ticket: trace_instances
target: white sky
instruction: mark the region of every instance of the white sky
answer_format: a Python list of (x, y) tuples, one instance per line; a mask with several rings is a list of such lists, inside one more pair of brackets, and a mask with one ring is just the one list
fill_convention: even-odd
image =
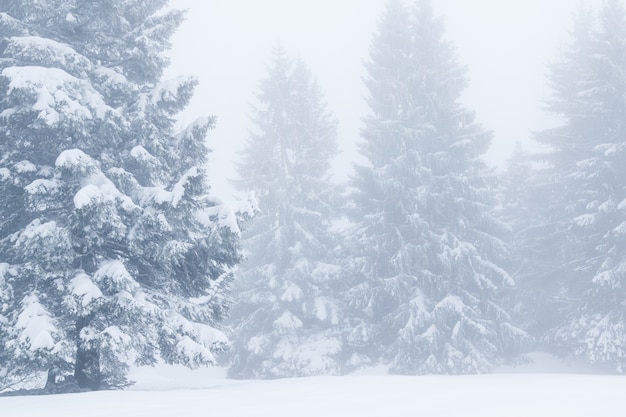
[[(246, 140), (249, 126), (250, 103), (254, 98), (259, 80), (265, 76), (273, 45), (280, 40), (291, 55), (300, 57), (309, 65), (325, 92), (329, 108), (339, 121), (339, 140), (342, 153), (334, 164), (338, 180), (346, 179), (355, 156), (355, 142), (359, 140), (360, 119), (368, 111), (363, 99), (363, 63), (367, 58), (370, 41), (385, 0), (171, 0), (172, 6), (189, 10), (188, 18), (173, 39), (172, 64), (167, 75), (193, 74), (199, 78), (200, 84), (192, 104), (182, 117), (182, 122), (189, 122), (199, 116), (216, 115), (219, 119), (216, 129), (208, 137), (213, 150), (213, 186), (217, 194), (228, 200), (231, 192), (228, 180), (236, 176), (232, 163)], [(447, 33), (457, 47), (461, 63), (467, 66), (470, 83), (463, 102), (478, 115), (476, 119), (495, 134), (492, 146), (486, 158), (491, 165), (501, 166), (517, 141), (526, 141), (535, 132), (548, 124), (548, 117), (541, 111), (542, 103), (549, 93), (545, 77), (547, 64), (556, 57), (558, 48), (567, 38), (573, 12), (581, 0), (434, 0), (435, 12), (445, 17)], [(602, 0), (587, 0), (586, 3), (599, 4)]]

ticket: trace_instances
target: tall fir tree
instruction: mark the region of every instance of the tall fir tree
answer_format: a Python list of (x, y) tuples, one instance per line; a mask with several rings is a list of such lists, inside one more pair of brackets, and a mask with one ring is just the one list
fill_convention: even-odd
[(283, 48), (279, 46), (275, 49), (267, 77), (260, 82), (257, 105), (254, 109), (253, 120), (256, 126), (242, 155), (237, 185), (240, 190), (256, 194), (259, 212), (250, 228), (243, 236), (243, 245), (249, 255), (238, 274), (237, 302), (233, 307), (230, 323), (233, 327), (233, 361), (228, 372), (235, 378), (271, 378), (336, 373), (341, 372), (343, 348), (340, 333), (343, 321), (341, 304), (337, 296), (341, 289), (341, 271), (333, 253), (338, 241), (333, 229), (333, 222), (337, 214), (334, 207), (338, 198), (337, 187), (330, 180), (330, 162), (337, 152), (336, 125), (328, 111), (320, 90), (310, 72), (300, 60), (294, 61), (288, 58)]
[[(556, 352), (551, 339), (545, 335), (565, 321), (571, 303), (569, 282), (574, 282), (578, 269), (571, 264), (571, 260), (581, 256), (586, 251), (582, 246), (574, 245), (567, 250), (565, 242), (570, 239), (570, 226), (567, 212), (570, 208), (568, 201), (577, 190), (565, 186), (564, 179), (571, 171), (576, 155), (583, 150), (571, 140), (571, 150), (561, 152), (552, 147), (550, 137), (562, 135), (564, 131), (562, 126), (536, 134), (535, 139), (546, 144), (552, 151), (529, 157), (541, 168), (532, 172), (526, 182), (530, 185), (522, 208), (530, 221), (526, 220), (527, 226), (516, 234), (517, 264), (519, 279), (519, 297), (522, 303), (522, 310), (527, 319), (528, 330), (537, 338), (539, 349)], [(592, 11), (581, 7), (575, 17), (571, 46), (562, 52), (560, 61), (552, 65), (550, 76), (555, 93), (549, 107), (554, 114), (566, 109), (574, 114), (585, 111), (581, 98), (585, 96), (590, 78), (589, 58), (592, 52), (592, 33), (594, 20)], [(588, 129), (584, 124), (575, 129)]]
[(552, 173), (552, 187), (555, 191), (550, 210), (543, 218), (560, 238), (544, 249), (558, 255), (559, 264), (552, 275), (546, 296), (547, 308), (558, 313), (559, 321), (546, 331), (546, 342), (563, 355), (573, 355), (603, 368), (623, 373), (626, 369), (626, 259), (624, 255), (626, 227), (626, 188), (624, 182), (626, 171), (626, 102), (623, 93), (626, 89), (626, 11), (621, 1), (607, 0), (598, 16), (585, 9), (578, 14), (571, 43), (552, 67), (551, 79), (554, 90), (549, 109), (564, 121), (560, 126), (540, 133), (537, 138), (552, 149), (547, 159)]
[(129, 364), (180, 363), (193, 367), (214, 362), (214, 354), (226, 346), (226, 337), (214, 327), (224, 314), (228, 304), (229, 270), (240, 261), (238, 224), (243, 219), (210, 196), (206, 168), (208, 151), (204, 140), (214, 121), (209, 118), (196, 122), (180, 133), (174, 132), (175, 115), (187, 106), (197, 81), (190, 77), (162, 81), (170, 38), (183, 19), (183, 12), (167, 9), (168, 0), (82, 0), (0, 1), (0, 188), (8, 203), (2, 207), (0, 230), (2, 260), (0, 293), (1, 321), (5, 330), (0, 341), (0, 350), (12, 358), (6, 369), (47, 372), (50, 385), (71, 374), (79, 388), (92, 390), (124, 385)]
[[(509, 226), (506, 238), (509, 248), (507, 267), (517, 284), (515, 290), (511, 295), (510, 304), (514, 307), (513, 316), (532, 336), (541, 333), (540, 328), (546, 328), (545, 319), (544, 303), (540, 303), (534, 298), (537, 294), (534, 286), (539, 284), (547, 265), (554, 263), (554, 254), (545, 252), (542, 246), (537, 240), (538, 236), (548, 239), (543, 233), (547, 227), (536, 220), (545, 208), (546, 198), (538, 198), (545, 188), (544, 170), (537, 158), (542, 157), (530, 153), (518, 142), (506, 165), (506, 169), (499, 175), (497, 217)], [(536, 338), (529, 348), (536, 349)]]
[(392, 0), (388, 4), (371, 47), (366, 83), (369, 93), (370, 114), (364, 120), (361, 151), (368, 163), (357, 167), (353, 182), (353, 245), (355, 279), (348, 294), (353, 310), (362, 312), (360, 321), (352, 325), (350, 341), (355, 353), (355, 363), (389, 363), (391, 372), (411, 374), (485, 372), (514, 354), (526, 334), (510, 323), (510, 315), (502, 303), (504, 293), (514, 286), (511, 277), (500, 267), (506, 248), (499, 236), (503, 226), (492, 216), (491, 175), (480, 158), (489, 146), (491, 134), (475, 123), (473, 114), (459, 105), (459, 98), (467, 83), (464, 68), (460, 66), (452, 45), (445, 40), (442, 20), (434, 16), (431, 1), (418, 1), (409, 9), (400, 1)]

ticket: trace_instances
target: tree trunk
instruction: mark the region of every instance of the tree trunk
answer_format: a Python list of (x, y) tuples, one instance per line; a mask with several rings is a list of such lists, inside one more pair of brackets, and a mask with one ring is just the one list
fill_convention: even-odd
[(50, 369), (51, 370), (48, 370), (47, 380), (46, 382), (45, 389), (52, 389), (56, 384), (56, 373), (54, 370)]
[(76, 323), (77, 339), (77, 350), (74, 371), (74, 378), (79, 388), (95, 391), (101, 389), (101, 383), (102, 379), (100, 367), (100, 355), (99, 350), (94, 341), (83, 341), (81, 338), (81, 332), (88, 326), (93, 318), (88, 316), (88, 317), (79, 318)]

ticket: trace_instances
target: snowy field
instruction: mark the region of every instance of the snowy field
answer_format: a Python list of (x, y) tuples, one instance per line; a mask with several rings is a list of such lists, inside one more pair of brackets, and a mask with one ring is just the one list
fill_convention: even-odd
[(191, 372), (177, 368), (137, 369), (133, 374), (137, 383), (131, 390), (35, 397), (0, 397), (0, 416), (5, 417), (179, 417), (237, 416), (246, 417), (326, 417), (343, 416), (370, 417), (456, 417), (596, 417), (626, 416), (626, 377), (560, 373), (568, 370), (562, 367), (549, 374), (527, 373), (503, 373), (490, 375), (451, 377), (442, 376), (408, 377), (370, 374), (345, 377), (322, 377), (266, 381), (236, 381), (225, 379), (221, 370)]

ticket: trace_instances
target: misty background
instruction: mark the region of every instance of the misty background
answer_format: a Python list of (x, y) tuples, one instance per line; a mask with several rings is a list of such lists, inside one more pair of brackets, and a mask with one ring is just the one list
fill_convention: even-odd
[[(332, 2), (128, 0), (25, 0), (0, 3), (0, 190), (4, 203), (0, 217), (0, 395), (43, 394), (109, 390), (150, 382), (150, 389), (167, 389), (166, 380), (190, 380), (170, 365), (223, 367), (225, 372), (212, 374), (216, 381), (320, 376), (300, 386), (324, 386), (329, 375), (343, 375), (361, 399), (381, 385), (359, 388), (355, 376), (493, 373), (495, 379), (464, 380), (499, 386), (518, 371), (624, 374), (626, 370), (626, 163), (626, 6), (622, 0), (575, 3), (528, 3), (397, 0)], [(420, 382), (409, 383), (397, 405), (414, 401)], [(464, 415), (465, 407), (434, 415)], [(613, 392), (610, 379), (601, 379), (605, 392)], [(279, 383), (267, 391), (286, 393)], [(174, 372), (159, 382), (166, 368)]]
[[(337, 181), (345, 180), (351, 171), (351, 162), (357, 158), (355, 145), (358, 141), (362, 117), (369, 111), (363, 99), (365, 92), (362, 80), (370, 42), (386, 0), (328, 0), (306, 1), (280, 0), (215, 0), (207, 3), (194, 0), (173, 0), (171, 6), (188, 10), (187, 19), (173, 38), (172, 61), (165, 78), (183, 74), (198, 76), (200, 84), (190, 106), (180, 116), (182, 126), (200, 116), (213, 115), (218, 117), (217, 128), (207, 136), (212, 149), (211, 178), (214, 193), (229, 202), (233, 192), (230, 180), (237, 178), (233, 164), (248, 136), (250, 104), (254, 101), (258, 82), (265, 74), (273, 46), (280, 41), (290, 55), (303, 59), (318, 80), (329, 106), (339, 123), (338, 135), (341, 153), (334, 162), (334, 174)], [(501, 169), (518, 141), (530, 150), (539, 150), (538, 145), (529, 141), (532, 133), (552, 125), (551, 116), (542, 111), (543, 101), (549, 97), (547, 66), (557, 58), (558, 49), (566, 43), (572, 24), (572, 14), (581, 4), (598, 6), (602, 0), (571, 1), (563, 0), (514, 2), (493, 0), (434, 0), (435, 13), (445, 18), (446, 35), (456, 45), (460, 62), (468, 68), (469, 87), (464, 92), (463, 104), (476, 112), (477, 121), (494, 133), (491, 149), (485, 156), (490, 165)]]

